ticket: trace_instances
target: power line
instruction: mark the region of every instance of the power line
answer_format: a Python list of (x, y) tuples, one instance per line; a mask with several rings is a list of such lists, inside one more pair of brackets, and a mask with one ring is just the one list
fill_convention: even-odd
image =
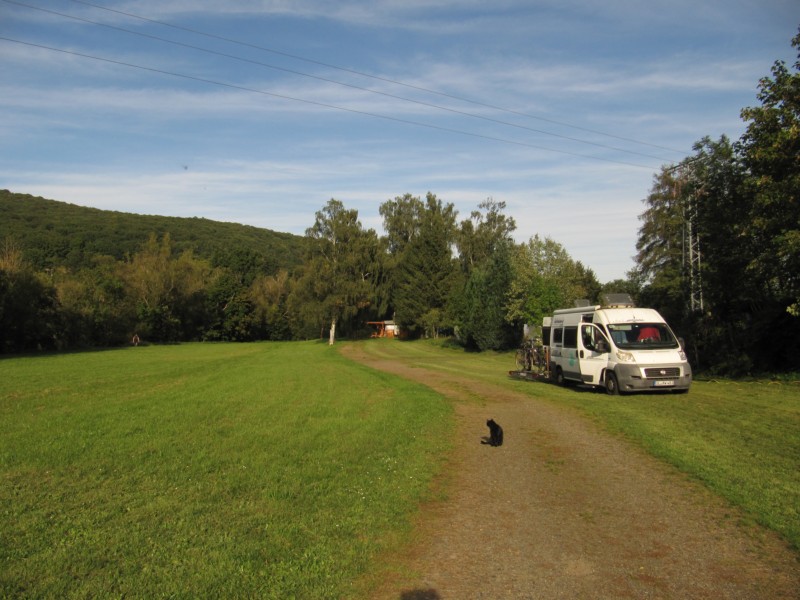
[(43, 12), (65, 18), (165, 43), (275, 70), (305, 77), (354, 89), (455, 114), (558, 138), (627, 154), (668, 162), (671, 160), (662, 157), (572, 137), (530, 127), (431, 103), (400, 96), (294, 70), (181, 42), (167, 39), (151, 34), (131, 30), (121, 27), (103, 23), (35, 6), (15, 0), (2, 0), (7, 3)]
[(640, 145), (685, 155), (685, 151), (679, 150), (626, 137), (547, 118), (435, 90), (371, 74), (294, 54), (191, 28), (107, 7), (83, 0), (70, 0), (73, 2), (154, 24), (237, 45), (270, 53), (367, 78), (475, 105), (494, 110), (545, 122)]
[(601, 157), (560, 150), (523, 142), (455, 129), (417, 121), (329, 104), (321, 102), (256, 89), (248, 87), (155, 68), (78, 52), (15, 39), (0, 35), (0, 40), (65, 54), (140, 70), (202, 83), (224, 87), (307, 104), (386, 120), (399, 123), (410, 125), (492, 141), (525, 147), (572, 156), (585, 159), (595, 160), (651, 170), (653, 167)]

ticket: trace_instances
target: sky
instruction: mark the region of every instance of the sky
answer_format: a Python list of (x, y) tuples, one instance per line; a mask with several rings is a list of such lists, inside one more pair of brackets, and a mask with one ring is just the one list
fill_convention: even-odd
[(0, 0), (0, 189), (108, 210), (228, 221), (302, 235), (331, 197), (358, 211), (363, 226), (383, 233), (379, 205), (407, 193), (424, 199), (428, 192), (455, 206), (462, 221), (486, 199), (503, 202), (516, 223), (515, 241), (551, 237), (604, 282), (623, 278), (633, 266), (641, 214), (656, 172), (693, 154), (693, 144), (704, 137), (738, 139), (745, 129), (740, 109), (758, 105), (758, 82), (778, 59), (790, 66), (798, 59), (790, 43), (800, 24), (798, 0), (607, 0), (439, 0), (135, 0)]

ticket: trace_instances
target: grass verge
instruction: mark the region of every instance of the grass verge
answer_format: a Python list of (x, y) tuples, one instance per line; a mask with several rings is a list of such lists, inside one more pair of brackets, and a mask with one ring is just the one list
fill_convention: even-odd
[(688, 395), (636, 395), (613, 398), (589, 392), (573, 391), (573, 398), (560, 397), (560, 401), (573, 404), (614, 430), (635, 441), (652, 454), (670, 463), (699, 480), (714, 492), (741, 508), (757, 522), (783, 535), (796, 550), (800, 550), (800, 385), (718, 380), (713, 382), (695, 381)]
[(426, 495), (449, 437), (451, 409), (444, 399), (423, 387), (358, 366), (319, 343), (152, 346), (102, 352), (0, 360), (0, 597), (207, 597), (340, 598), (380, 553), (391, 548), (407, 533), (411, 514)]

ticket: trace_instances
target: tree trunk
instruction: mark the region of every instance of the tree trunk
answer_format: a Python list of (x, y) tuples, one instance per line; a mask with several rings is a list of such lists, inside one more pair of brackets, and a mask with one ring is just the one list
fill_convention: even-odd
[(337, 317), (333, 317), (331, 324), (330, 330), (329, 341), (329, 345), (333, 345), (335, 341), (336, 318)]

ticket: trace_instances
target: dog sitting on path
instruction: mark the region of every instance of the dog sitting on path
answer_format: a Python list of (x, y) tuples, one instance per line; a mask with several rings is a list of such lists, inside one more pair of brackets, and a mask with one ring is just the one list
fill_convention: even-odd
[(488, 419), (486, 423), (490, 431), (490, 436), (488, 438), (483, 438), (482, 444), (487, 444), (496, 447), (503, 445), (503, 430), (501, 426), (492, 419)]

